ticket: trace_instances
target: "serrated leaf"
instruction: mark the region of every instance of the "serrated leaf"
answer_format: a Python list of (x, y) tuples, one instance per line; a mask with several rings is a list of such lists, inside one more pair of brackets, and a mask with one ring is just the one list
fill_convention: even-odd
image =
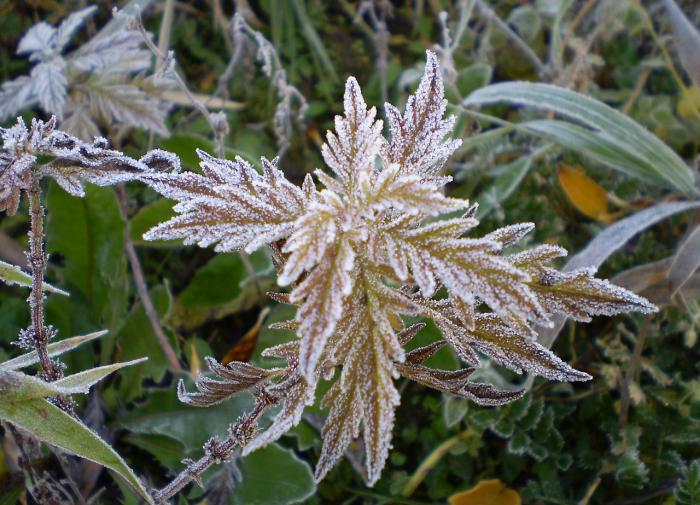
[(292, 232), (295, 221), (304, 209), (305, 197), (301, 190), (287, 181), (282, 173), (275, 166), (276, 161), (271, 162), (264, 160), (265, 173), (261, 176), (246, 161), (239, 157), (233, 162), (212, 157), (202, 151), (198, 151), (204, 176), (188, 172), (179, 174), (156, 174), (144, 176), (143, 180), (164, 196), (182, 202), (174, 207), (179, 215), (144, 234), (145, 240), (160, 240), (183, 239), (186, 245), (196, 243), (203, 247), (217, 243), (215, 250), (222, 252), (245, 250), (250, 253), (265, 244), (284, 238)]
[(586, 381), (592, 379), (589, 374), (573, 369), (545, 348), (534, 341), (527, 335), (523, 335), (506, 325), (492, 314), (477, 315), (474, 330), (466, 330), (471, 338), (471, 345), (495, 359), (499, 363), (519, 373), (526, 371), (554, 380), (567, 381)]

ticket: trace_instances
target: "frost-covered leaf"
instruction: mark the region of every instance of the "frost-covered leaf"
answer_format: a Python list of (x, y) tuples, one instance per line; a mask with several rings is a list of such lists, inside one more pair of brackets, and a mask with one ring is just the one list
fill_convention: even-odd
[(300, 367), (308, 381), (314, 375), (316, 365), (324, 349), (327, 339), (333, 334), (337, 323), (343, 315), (344, 300), (351, 293), (355, 279), (352, 272), (355, 259), (355, 252), (350, 244), (342, 239), (326, 250), (324, 256), (320, 258), (320, 263), (292, 291), (290, 301), (299, 305), (296, 318), (299, 323), (298, 333), (301, 337)]
[(526, 371), (549, 379), (563, 381), (584, 381), (592, 379), (589, 374), (575, 370), (556, 356), (550, 351), (531, 339), (530, 335), (524, 335), (505, 324), (493, 314), (478, 314), (475, 319), (475, 328), (466, 330), (470, 344), (479, 351), (490, 356), (499, 363), (519, 373)]
[(52, 26), (44, 22), (40, 22), (29, 29), (20, 41), (17, 50), (17, 54), (24, 55), (29, 55), (33, 59), (40, 59), (51, 55), (56, 49), (56, 29)]
[(215, 158), (198, 149), (203, 175), (191, 173), (165, 174), (152, 174), (144, 176), (143, 180), (164, 196), (180, 202), (174, 207), (179, 215), (147, 232), (143, 237), (147, 240), (184, 239), (185, 244), (196, 243), (203, 247), (217, 243), (215, 250), (224, 252), (244, 249), (251, 252), (263, 245), (283, 239), (293, 231), (296, 219), (302, 214), (305, 204), (305, 196), (301, 189), (290, 183), (276, 166), (276, 161), (263, 160), (264, 171), (262, 175), (239, 156), (234, 162)]
[(97, 6), (89, 6), (72, 13), (61, 22), (57, 29), (55, 43), (58, 50), (62, 51), (75, 33), (97, 10)]
[(479, 298), (500, 315), (536, 321), (547, 321), (547, 316), (540, 306), (535, 296), (526, 284), (530, 279), (526, 273), (509, 264), (498, 255), (504, 244), (498, 240), (462, 238), (462, 233), (474, 225), (475, 220), (462, 218), (440, 221), (413, 228), (393, 223), (383, 230), (389, 255), (399, 267), (397, 274), (402, 274), (403, 266), (407, 264), (424, 297), (431, 297), (441, 282), (452, 295), (473, 306)]
[(357, 438), (361, 425), (364, 437), (367, 478), (368, 483), (371, 487), (379, 478), (389, 452), (394, 418), (394, 409), (400, 402), (399, 394), (393, 384), (392, 343), (396, 338), (387, 319), (387, 305), (382, 306), (372, 279), (363, 276), (363, 287), (357, 289), (352, 304), (351, 321), (338, 346), (346, 351), (343, 363), (343, 369), (340, 377), (323, 399), (323, 404), (332, 407), (322, 432), (324, 441), (315, 476), (319, 482), (342, 456), (353, 438)]
[(471, 368), (456, 371), (438, 370), (421, 365), (405, 363), (407, 364), (397, 364), (397, 370), (403, 376), (443, 392), (469, 399), (480, 405), (493, 406), (502, 405), (521, 398), (525, 392), (524, 390), (506, 391), (501, 391), (488, 384), (471, 382), (468, 378), (475, 370)]
[(627, 312), (654, 313), (658, 311), (656, 307), (643, 298), (623, 288), (613, 285), (609, 281), (595, 278), (596, 268), (585, 268), (569, 272), (562, 273), (550, 268), (545, 268), (538, 279), (529, 286), (535, 292), (541, 304), (549, 314), (563, 314), (575, 320), (583, 322), (590, 322), (591, 316), (600, 315), (609, 316)]
[(9, 387), (17, 387), (24, 382), (39, 380), (22, 374), (13, 374), (9, 380), (3, 380), (12, 372), (1, 372), (0, 377), (0, 389), (4, 389), (0, 395), (0, 419), (19, 427), (37, 439), (60, 448), (68, 452), (102, 465), (116, 472), (149, 504), (154, 503), (150, 494), (121, 457), (103, 440), (80, 421), (43, 398), (17, 398), (7, 394), (5, 389)]
[(444, 96), (444, 86), (442, 81), (439, 63), (435, 54), (428, 50), (425, 72), (415, 93), (409, 97), (403, 114), (391, 104), (385, 104), (391, 138), (381, 150), (385, 165), (396, 163), (404, 174), (437, 175), (446, 161), (461, 144), (461, 140), (456, 139), (444, 140), (445, 136), (451, 132), (455, 121), (455, 117), (443, 118), (448, 103)]
[[(99, 338), (105, 335), (108, 331), (100, 331), (81, 336), (73, 337), (49, 344), (47, 347), (47, 352), (49, 357), (57, 356), (74, 349), (86, 343)], [(40, 361), (37, 351), (32, 351), (12, 359), (0, 363), (0, 370), (14, 370), (36, 364)]]
[(684, 161), (668, 146), (642, 126), (624, 114), (595, 99), (561, 87), (547, 84), (523, 82), (505, 82), (484, 87), (472, 93), (462, 103), (466, 106), (479, 106), (497, 103), (508, 103), (553, 112), (569, 120), (569, 122), (545, 120), (523, 125), (526, 129), (531, 128), (533, 132), (547, 136), (569, 148), (573, 148), (604, 162), (631, 175), (655, 182), (684, 193), (692, 195), (697, 195), (693, 174)]
[[(29, 274), (23, 271), (17, 266), (0, 261), (0, 280), (7, 284), (28, 287), (32, 287), (32, 276)], [(42, 285), (43, 290), (47, 292), (65, 295), (68, 296), (68, 293), (44, 282)]]
[(315, 387), (309, 384), (298, 369), (299, 363), (299, 343), (291, 342), (266, 349), (263, 353), (264, 356), (282, 358), (288, 362), (287, 370), (280, 377), (276, 383), (266, 387), (267, 393), (281, 400), (282, 406), (269, 427), (245, 446), (243, 450), (244, 456), (275, 441), (299, 423), (305, 407), (312, 404), (315, 398)]
[(218, 377), (219, 380), (207, 377), (202, 377), (197, 380), (196, 385), (198, 391), (190, 393), (186, 391), (184, 381), (178, 382), (178, 398), (185, 404), (202, 407), (218, 404), (236, 394), (262, 384), (275, 374), (275, 370), (269, 371), (244, 362), (233, 362), (223, 365), (210, 357), (206, 357), (206, 362), (211, 372)]
[(607, 280), (595, 278), (596, 268), (591, 267), (562, 272), (543, 265), (553, 259), (565, 255), (566, 251), (556, 246), (543, 245), (533, 249), (524, 251), (508, 258), (510, 262), (519, 268), (529, 272), (533, 279), (528, 285), (536, 295), (541, 305), (547, 313), (564, 315), (577, 321), (589, 322), (592, 316), (601, 315), (609, 316), (627, 312), (653, 313), (659, 310), (645, 299), (623, 288), (613, 285)]
[(3, 119), (11, 117), (15, 115), (20, 111), (35, 105), (38, 101), (38, 97), (34, 94), (31, 79), (27, 76), (21, 76), (13, 80), (4, 82), (0, 91), (0, 118)]
[(123, 29), (108, 33), (100, 33), (76, 50), (71, 59), (71, 65), (82, 71), (93, 71), (100, 74), (125, 75), (145, 71), (150, 67), (152, 59), (151, 53), (143, 47), (142, 35), (134, 30)]
[[(263, 159), (263, 175), (238, 158), (235, 162), (215, 159), (200, 152), (203, 175), (152, 173), (141, 176), (162, 195), (177, 201), (174, 209), (179, 215), (145, 234), (150, 239), (182, 238), (202, 246), (217, 244), (216, 251), (251, 250), (269, 243), (279, 272), (278, 284), (290, 287), (290, 292), (273, 294), (274, 301), (298, 306), (294, 319), (274, 324), (273, 328), (294, 331), (300, 339), (265, 350), (262, 354), (286, 359), (288, 365), (267, 378), (262, 370), (235, 365), (237, 376), (229, 383), (204, 379), (197, 393), (180, 392), (184, 401), (217, 402), (254, 385), (282, 405), (271, 425), (243, 449), (244, 455), (274, 441), (300, 421), (304, 408), (314, 402), (316, 386), (321, 378), (332, 382), (322, 404), (331, 408), (322, 430), (323, 444), (315, 474), (319, 481), (348, 450), (353, 439), (363, 436), (367, 482), (372, 486), (379, 478), (388, 456), (398, 392), (393, 381), (402, 375), (439, 390), (486, 405), (499, 405), (520, 398), (522, 391), (496, 390), (491, 384), (468, 381), (482, 353), (518, 373), (527, 372), (560, 381), (590, 380), (589, 374), (575, 370), (534, 340), (534, 324), (548, 322), (553, 312), (567, 311), (579, 317), (630, 310), (652, 310), (648, 302), (592, 276), (592, 272), (562, 274), (544, 264), (567, 253), (557, 246), (542, 246), (509, 256), (504, 253), (535, 227), (531, 222), (503, 227), (477, 239), (467, 235), (477, 224), (477, 206), (444, 195), (444, 186), (450, 179), (438, 173), (459, 142), (444, 139), (454, 121), (443, 119), (446, 103), (435, 56), (429, 52), (426, 72), (416, 94), (409, 99), (404, 116), (388, 106), (392, 141), (379, 140), (380, 128), (373, 109), (367, 108), (355, 79), (347, 81), (344, 116), (336, 119), (336, 133), (330, 133), (322, 154), (336, 177), (318, 170), (314, 173), (325, 188), (319, 191), (309, 175), (300, 189), (287, 181), (274, 165)], [(404, 325), (404, 316), (421, 316), (434, 321), (444, 338), (406, 353), (403, 347), (425, 324)], [(444, 346), (447, 342), (470, 367), (456, 371), (432, 369), (422, 364)], [(382, 143), (380, 163), (376, 163), (377, 143)], [(461, 217), (445, 216), (457, 210), (464, 211)], [(545, 451), (535, 443), (531, 452)]]
[(368, 109), (362, 95), (360, 87), (355, 78), (351, 77), (346, 82), (344, 101), (344, 117), (336, 116), (335, 121), (335, 133), (328, 131), (327, 140), (322, 147), (322, 153), (325, 161), (338, 177), (350, 196), (354, 191), (359, 175), (373, 168), (374, 160), (379, 151), (383, 121), (375, 121), (376, 111), (375, 107)]
[(39, 104), (44, 111), (49, 114), (55, 114), (58, 118), (62, 118), (66, 101), (68, 81), (66, 74), (66, 66), (65, 62), (62, 58), (58, 57), (41, 63), (34, 67), (31, 73), (32, 86), (34, 87), (34, 92), (38, 98)]
[(139, 81), (135, 80), (127, 83), (109, 76), (100, 75), (93, 78), (83, 84), (79, 91), (85, 95), (81, 102), (88, 103), (89, 111), (88, 117), (97, 119), (104, 124), (120, 123), (131, 127), (145, 129), (164, 136), (168, 136), (168, 129), (165, 122), (168, 109), (161, 100), (137, 85), (141, 82), (145, 85), (155, 89), (150, 81)]

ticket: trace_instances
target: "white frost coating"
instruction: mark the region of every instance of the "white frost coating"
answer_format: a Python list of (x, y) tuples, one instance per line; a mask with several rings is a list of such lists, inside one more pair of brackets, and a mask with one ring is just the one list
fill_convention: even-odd
[[(179, 161), (175, 155), (158, 150), (149, 152), (139, 160), (131, 158), (118, 151), (109, 149), (107, 141), (100, 137), (95, 137), (92, 143), (88, 143), (55, 128), (57, 119), (53, 116), (50, 120), (45, 122), (33, 119), (29, 129), (20, 117), (13, 127), (1, 130), (4, 153), (0, 154), (0, 210), (6, 210), (11, 214), (15, 212), (19, 201), (19, 191), (28, 189), (31, 176), (49, 176), (55, 179), (60, 186), (73, 196), (84, 196), (83, 182), (87, 181), (99, 185), (105, 186), (136, 179), (157, 170), (169, 170), (179, 167)], [(40, 155), (47, 155), (56, 159), (39, 167), (35, 167), (36, 157)]]
[[(300, 420), (305, 406), (312, 402), (319, 377), (335, 380), (322, 402), (331, 408), (323, 428), (323, 445), (315, 476), (320, 481), (343, 455), (353, 439), (363, 433), (368, 483), (372, 485), (379, 479), (389, 453), (398, 393), (393, 382), (399, 375), (484, 405), (498, 405), (520, 398), (521, 391), (503, 391), (467, 380), (483, 352), (517, 372), (528, 372), (561, 381), (589, 380), (589, 375), (572, 368), (532, 339), (534, 324), (549, 324), (553, 313), (562, 312), (582, 320), (594, 315), (633, 310), (644, 312), (654, 308), (643, 299), (593, 277), (591, 270), (562, 274), (544, 265), (567, 252), (558, 246), (544, 245), (508, 256), (503, 251), (517, 243), (534, 228), (531, 222), (507, 226), (478, 239), (467, 235), (477, 224), (475, 206), (444, 195), (444, 186), (450, 179), (438, 173), (460, 141), (445, 140), (454, 120), (443, 119), (446, 103), (435, 56), (429, 52), (426, 72), (415, 95), (409, 98), (404, 115), (388, 105), (391, 140), (383, 139), (374, 108), (368, 109), (355, 78), (347, 80), (343, 115), (336, 118), (336, 133), (329, 133), (322, 153), (333, 174), (316, 171), (320, 191), (308, 175), (300, 189), (287, 181), (274, 162), (263, 161), (262, 176), (243, 160), (219, 160), (200, 151), (202, 174), (152, 172), (141, 177), (163, 195), (176, 200), (177, 216), (147, 233), (149, 239), (177, 238), (204, 246), (216, 244), (216, 250), (250, 250), (271, 243), (280, 270), (278, 284), (291, 287), (290, 294), (275, 294), (273, 300), (298, 306), (295, 319), (275, 326), (297, 332), (299, 340), (270, 349), (264, 354), (287, 358), (288, 366), (263, 387), (283, 404), (272, 425), (245, 448), (244, 455), (275, 440)], [(445, 341), (407, 354), (401, 346), (416, 330), (405, 329), (401, 316), (429, 317), (439, 328)], [(471, 368), (457, 371), (433, 370), (421, 364), (446, 341)], [(214, 399), (239, 387), (239, 383), (204, 385), (198, 394), (209, 394)], [(447, 297), (432, 299), (437, 290), (447, 290)], [(456, 210), (465, 213), (457, 218), (446, 216)], [(374, 166), (381, 147), (381, 166)]]
[(404, 174), (438, 175), (446, 161), (461, 144), (461, 139), (442, 140), (453, 130), (455, 116), (443, 119), (448, 103), (444, 96), (444, 89), (438, 60), (433, 52), (427, 50), (427, 60), (424, 75), (415, 94), (409, 97), (403, 116), (392, 104), (385, 104), (386, 113), (388, 118), (391, 138), (382, 148), (382, 153), (385, 163), (399, 163)]
[(62, 128), (86, 140), (99, 133), (98, 125), (119, 123), (128, 126), (147, 129), (162, 135), (169, 134), (164, 121), (170, 105), (159, 98), (163, 87), (142, 74), (151, 68), (152, 54), (144, 48), (142, 33), (122, 27), (109, 33), (101, 32), (74, 51), (68, 53), (64, 51), (75, 33), (97, 10), (94, 5), (72, 13), (57, 27), (41, 22), (29, 29), (18, 45), (17, 53), (26, 57), (35, 65), (29, 75), (5, 82), (0, 90), (0, 119), (8, 118), (27, 108), (38, 104), (44, 112), (55, 115), (62, 120)]
[(143, 177), (144, 181), (163, 195), (179, 202), (175, 209), (179, 215), (149, 231), (143, 236), (148, 240), (183, 239), (186, 244), (198, 244), (203, 247), (217, 244), (216, 251), (232, 251), (244, 249), (251, 252), (263, 245), (285, 238), (289, 235), (297, 218), (302, 215), (306, 202), (304, 191), (288, 182), (276, 166), (277, 160), (263, 160), (264, 170), (262, 176), (248, 163), (239, 157), (234, 161), (220, 160), (198, 150), (204, 175), (189, 173), (154, 174)]
[(358, 175), (371, 169), (375, 158), (379, 151), (383, 121), (375, 121), (376, 111), (375, 106), (368, 110), (360, 89), (359, 85), (354, 77), (350, 77), (346, 83), (344, 98), (344, 116), (335, 116), (335, 133), (327, 132), (327, 141), (322, 147), (322, 153), (324, 160), (338, 177), (348, 192), (353, 192)]

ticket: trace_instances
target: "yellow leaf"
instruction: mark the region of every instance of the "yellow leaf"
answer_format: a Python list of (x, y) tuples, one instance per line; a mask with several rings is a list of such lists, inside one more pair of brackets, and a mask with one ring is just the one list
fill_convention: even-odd
[(521, 505), (521, 499), (518, 493), (512, 489), (508, 488), (498, 479), (482, 480), (475, 486), (469, 490), (452, 495), (448, 499), (449, 505)]
[(583, 173), (581, 169), (574, 168), (564, 164), (560, 164), (557, 171), (560, 184), (568, 198), (573, 205), (578, 210), (585, 215), (593, 219), (603, 222), (610, 222), (607, 194), (605, 190), (601, 187), (592, 179)]
[(697, 118), (700, 107), (700, 88), (695, 84), (684, 90), (677, 104), (677, 112), (680, 117), (684, 119)]
[(190, 370), (192, 377), (196, 380), (198, 379), (201, 372), (201, 360), (197, 351), (194, 341), (191, 344), (191, 357)]
[(222, 364), (227, 364), (233, 361), (241, 361), (245, 362), (249, 361), (253, 353), (257, 343), (257, 339), (265, 319), (270, 312), (270, 310), (267, 306), (262, 309), (254, 326), (245, 333), (229, 350), (222, 360)]

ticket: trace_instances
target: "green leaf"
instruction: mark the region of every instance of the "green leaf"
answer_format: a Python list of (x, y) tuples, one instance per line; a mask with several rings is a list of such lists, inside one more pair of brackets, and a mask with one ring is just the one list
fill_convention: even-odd
[[(202, 446), (210, 436), (226, 436), (228, 427), (233, 422), (246, 411), (250, 411), (252, 404), (251, 395), (245, 394), (236, 396), (218, 405), (206, 408), (191, 407), (180, 402), (177, 397), (175, 387), (167, 390), (149, 391), (148, 402), (125, 415), (120, 418), (119, 425), (134, 434), (156, 435), (165, 436), (177, 441), (183, 445), (187, 455), (194, 455), (200, 451)], [(187, 387), (193, 389), (191, 382)]]
[(0, 398), (0, 418), (22, 429), (38, 439), (81, 457), (102, 465), (114, 471), (130, 484), (148, 504), (154, 504), (153, 500), (140, 481), (124, 461), (109, 445), (82, 423), (43, 398), (14, 398), (10, 395), (2, 394)]
[(241, 283), (247, 274), (240, 255), (237, 253), (217, 254), (211, 261), (197, 271), (190, 283), (178, 299), (178, 303), (186, 307), (212, 307), (220, 305), (235, 299), (241, 292)]
[[(110, 393), (119, 395), (118, 402), (126, 402), (131, 401), (143, 394), (143, 381), (149, 379), (157, 383), (161, 381), (165, 373), (169, 367), (169, 363), (155, 335), (151, 324), (141, 303), (137, 303), (128, 314), (117, 339), (119, 349), (117, 358), (124, 361), (137, 359), (144, 356), (148, 356), (150, 361), (142, 366), (126, 370), (120, 375), (120, 384)], [(151, 290), (150, 295), (159, 318), (162, 322), (165, 315), (169, 313), (172, 303), (171, 296), (167, 286), (156, 286)], [(168, 330), (163, 328), (177, 352), (177, 342), (170, 334)]]
[(148, 358), (142, 358), (126, 362), (112, 364), (94, 368), (77, 373), (63, 378), (53, 383), (57, 387), (64, 389), (70, 394), (84, 393), (87, 394), (92, 386), (106, 377), (120, 369), (138, 364), (148, 360)]
[(147, 241), (143, 239), (143, 234), (160, 223), (167, 221), (176, 215), (173, 209), (173, 201), (162, 198), (140, 209), (138, 213), (131, 218), (130, 225), (130, 236), (132, 241), (135, 245), (149, 247), (181, 247), (181, 241), (167, 241), (163, 240), (151, 241)]
[(128, 288), (126, 257), (124, 253), (125, 222), (122, 218), (117, 198), (112, 188), (87, 186), (85, 198), (76, 198), (66, 193), (53, 183), (47, 193), (47, 250), (50, 254), (63, 258), (64, 264), (62, 275), (65, 280), (64, 284), (71, 293), (70, 304), (65, 299), (53, 298), (47, 304), (47, 315), (63, 334), (74, 334), (83, 330), (84, 326), (101, 327), (111, 330), (117, 329), (122, 323), (126, 309)]
[(272, 444), (264, 448), (256, 451), (242, 460), (241, 468), (243, 475), (243, 481), (237, 486), (231, 501), (232, 505), (277, 505), (298, 503), (302, 502), (314, 494), (315, 486), (312, 473), (308, 464), (297, 457), (292, 450), (282, 448), (276, 444)]
[(600, 153), (608, 153), (613, 147), (615, 152), (615, 164), (608, 163), (613, 168), (646, 180), (651, 180), (670, 188), (689, 195), (696, 195), (694, 176), (683, 160), (670, 148), (658, 138), (632, 119), (599, 101), (567, 89), (547, 84), (522, 82), (507, 82), (484, 87), (474, 92), (463, 101), (464, 106), (478, 106), (496, 103), (508, 103), (553, 112), (569, 120), (569, 123), (547, 121), (525, 124), (525, 130), (562, 142), (564, 146), (578, 151), (587, 156), (595, 155), (598, 162), (607, 159)]
[[(0, 280), (10, 285), (17, 285), (25, 287), (32, 287), (32, 276), (29, 274), (23, 271), (17, 266), (0, 261)], [(54, 287), (45, 282), (42, 285), (44, 291), (59, 294), (69, 297), (69, 293)]]
[(696, 505), (700, 504), (700, 460), (694, 460), (688, 467), (676, 485), (674, 492), (674, 496), (677, 505)]
[[(99, 338), (105, 335), (108, 331), (99, 331), (87, 335), (74, 337), (50, 344), (47, 347), (48, 356), (52, 357), (57, 356), (81, 346), (83, 344)], [(14, 370), (33, 365), (39, 362), (38, 352), (32, 351), (16, 358), (0, 363), (0, 371), (5, 370)]]

